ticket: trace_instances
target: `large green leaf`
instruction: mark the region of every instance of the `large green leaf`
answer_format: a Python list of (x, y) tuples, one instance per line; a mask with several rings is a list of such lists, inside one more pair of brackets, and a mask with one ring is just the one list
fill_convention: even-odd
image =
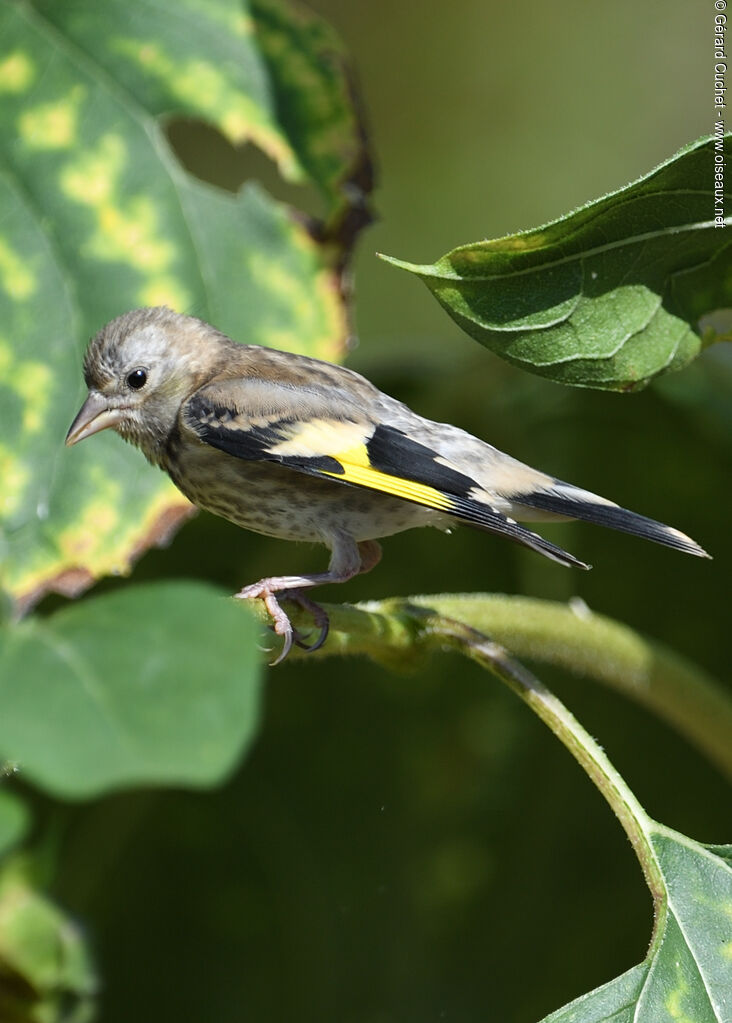
[[(645, 177), (548, 225), (504, 238), (461, 246), (431, 265), (417, 265), (386, 257), (388, 261), (418, 275), (460, 327), (502, 357), (531, 372), (570, 385), (622, 391), (638, 389), (658, 374), (685, 366), (703, 347), (699, 319), (714, 310), (732, 305), (732, 242), (721, 224), (732, 224), (732, 217), (716, 222), (713, 170), (715, 155), (724, 155), (728, 164), (732, 153), (732, 133), (723, 138), (698, 140)], [(727, 184), (725, 210), (732, 209), (732, 188)]]
[(703, 846), (650, 820), (647, 833), (664, 883), (663, 910), (650, 951), (645, 961), (610, 983), (580, 998), (545, 1018), (544, 1023), (632, 1023), (646, 1020), (653, 1023), (729, 1023), (732, 1018), (732, 846)]
[[(164, 539), (191, 508), (166, 479), (111, 435), (69, 452), (63, 449), (63, 437), (82, 395), (81, 356), (88, 337), (112, 317), (132, 307), (161, 303), (205, 317), (238, 339), (337, 359), (347, 332), (339, 275), (344, 244), (321, 245), (299, 217), (252, 185), (233, 196), (196, 181), (183, 170), (165, 140), (163, 116), (178, 115), (208, 119), (233, 142), (251, 141), (273, 157), (287, 178), (318, 183), (331, 214), (342, 219), (354, 171), (364, 159), (362, 134), (355, 109), (346, 105), (349, 84), (339, 62), (319, 65), (317, 20), (299, 14), (287, 34), (287, 8), (268, 0), (268, 18), (261, 26), (238, 0), (189, 0), (161, 5), (139, 0), (18, 3), (0, 0), (0, 201), (3, 211), (0, 253), (0, 586), (26, 606), (50, 589), (74, 594), (103, 573), (126, 571), (139, 552)], [(319, 119), (307, 104), (283, 109), (283, 77), (294, 84), (300, 74), (308, 95), (317, 93)]]
[(259, 655), (254, 621), (220, 592), (205, 584), (176, 582), (136, 586), (69, 606), (46, 619), (34, 618), (0, 629), (0, 757), (18, 764), (23, 775), (56, 796), (79, 798), (134, 784), (169, 784), (202, 787), (218, 783), (231, 771), (254, 734), (258, 716)]

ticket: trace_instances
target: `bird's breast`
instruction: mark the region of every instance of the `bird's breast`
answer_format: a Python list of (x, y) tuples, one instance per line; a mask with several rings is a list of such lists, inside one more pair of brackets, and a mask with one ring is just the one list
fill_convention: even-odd
[(440, 523), (440, 517), (430, 510), (390, 496), (307, 475), (274, 463), (243, 460), (220, 451), (202, 442), (178, 436), (168, 444), (164, 467), (177, 486), (191, 502), (244, 528), (267, 535), (293, 540), (323, 542), (336, 530), (346, 530), (357, 540), (376, 539), (414, 527)]

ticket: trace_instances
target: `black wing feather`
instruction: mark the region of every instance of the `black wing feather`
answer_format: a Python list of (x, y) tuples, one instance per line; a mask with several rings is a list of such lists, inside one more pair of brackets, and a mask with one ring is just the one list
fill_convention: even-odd
[(593, 503), (590, 499), (592, 495), (572, 494), (573, 486), (557, 481), (558, 487), (566, 488), (566, 492), (537, 491), (533, 493), (516, 495), (513, 499), (515, 503), (539, 510), (593, 523), (641, 537), (680, 551), (708, 558), (705, 551), (694, 541), (679, 531), (657, 521), (613, 504), (601, 502)]
[(237, 413), (228, 407), (214, 404), (197, 394), (189, 400), (186, 419), (201, 440), (215, 448), (240, 459), (250, 461), (267, 461), (284, 465), (302, 471), (342, 472), (342, 466), (335, 458), (326, 455), (318, 457), (284, 456), (272, 451), (272, 447), (287, 439), (289, 429), (299, 421), (294, 418), (282, 418), (269, 425), (240, 427), (236, 425)]
[(478, 485), (471, 477), (437, 461), (435, 451), (427, 446), (415, 441), (402, 431), (392, 427), (377, 425), (371, 438), (366, 445), (371, 465), (384, 473), (428, 485), (447, 494), (465, 497)]

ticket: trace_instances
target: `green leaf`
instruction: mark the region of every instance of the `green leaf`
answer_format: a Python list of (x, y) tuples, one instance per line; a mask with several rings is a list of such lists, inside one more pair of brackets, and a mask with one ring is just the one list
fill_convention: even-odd
[(650, 951), (645, 961), (615, 980), (580, 998), (545, 1018), (544, 1023), (631, 1023), (639, 1019), (658, 1023), (729, 1023), (732, 979), (732, 846), (704, 846), (651, 821), (648, 833), (664, 885), (663, 910)]
[(29, 823), (26, 805), (14, 794), (5, 790), (0, 790), (0, 857), (6, 853), (20, 842), (24, 836)]
[(57, 907), (34, 887), (30, 863), (24, 858), (16, 858), (5, 865), (0, 875), (0, 1018), (5, 1023), (48, 1023), (62, 1020), (66, 1023), (85, 1023), (93, 1018), (93, 998), (96, 988), (96, 978), (80, 931)]
[[(50, 590), (74, 595), (103, 574), (126, 572), (135, 558), (152, 544), (163, 542), (192, 509), (169, 481), (113, 435), (65, 452), (62, 438), (82, 398), (81, 359), (88, 337), (112, 317), (137, 306), (163, 304), (204, 317), (237, 339), (338, 359), (348, 331), (339, 275), (347, 237), (322, 245), (300, 217), (253, 185), (234, 196), (199, 182), (184, 171), (165, 139), (164, 118), (174, 115), (207, 119), (236, 144), (250, 140), (273, 158), (286, 178), (318, 184), (330, 214), (344, 218), (355, 167), (364, 159), (362, 133), (340, 57), (319, 71), (317, 20), (296, 15), (288, 31), (287, 7), (262, 21), (237, 0), (187, 0), (163, 6), (132, 0), (18, 3), (0, 0), (0, 201), (3, 211), (0, 251), (0, 586), (25, 608)], [(298, 75), (312, 95), (311, 103), (286, 104)]]
[[(692, 144), (645, 177), (546, 226), (491, 241), (483, 241), (459, 247), (431, 265), (416, 265), (384, 256), (391, 263), (418, 275), (460, 327), (500, 356), (526, 370), (568, 385), (620, 391), (638, 390), (659, 374), (682, 368), (703, 348), (698, 319), (714, 310), (732, 305), (732, 243), (724, 229), (716, 230), (712, 171), (715, 154), (723, 148), (728, 164), (732, 153), (732, 133), (721, 139), (704, 139)], [(726, 210), (732, 209), (732, 190), (725, 197)]]
[(18, 764), (23, 775), (54, 795), (69, 798), (88, 797), (124, 786), (162, 784), (204, 787), (217, 784), (229, 774), (252, 739), (258, 720), (260, 654), (257, 647), (257, 628), (250, 616), (212, 587), (203, 584), (175, 582), (136, 586), (72, 605), (46, 619), (27, 620), (0, 630), (0, 756)]
[(577, 999), (544, 1019), (540, 1023), (636, 1023), (635, 1010), (639, 997), (648, 974), (648, 964), (644, 963), (633, 968), (614, 980)]

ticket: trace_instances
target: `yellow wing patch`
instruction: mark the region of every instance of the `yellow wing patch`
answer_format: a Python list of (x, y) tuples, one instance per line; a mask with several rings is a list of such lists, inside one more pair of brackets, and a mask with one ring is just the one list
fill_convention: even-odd
[(373, 427), (369, 424), (341, 422), (325, 419), (313, 419), (307, 422), (297, 424), (290, 437), (268, 448), (270, 453), (286, 457), (334, 458), (343, 468), (343, 472), (334, 472), (320, 468), (317, 473), (348, 483), (395, 496), (436, 510), (453, 511), (454, 503), (448, 496), (433, 487), (384, 472), (371, 465), (367, 445), (373, 433)]
[(378, 491), (438, 510), (449, 512), (454, 510), (454, 503), (447, 495), (430, 486), (384, 473), (362, 462), (348, 461), (347, 457), (353, 454), (360, 460), (362, 455), (368, 458), (365, 445), (339, 456), (332, 456), (343, 465), (343, 473), (321, 470), (323, 475), (349, 483)]
[(373, 430), (369, 425), (314, 418), (304, 422), (298, 422), (293, 425), (287, 438), (269, 447), (268, 452), (283, 457), (319, 457), (328, 455), (340, 461), (345, 458), (359, 465), (369, 466), (369, 462), (364, 440), (368, 440)]

